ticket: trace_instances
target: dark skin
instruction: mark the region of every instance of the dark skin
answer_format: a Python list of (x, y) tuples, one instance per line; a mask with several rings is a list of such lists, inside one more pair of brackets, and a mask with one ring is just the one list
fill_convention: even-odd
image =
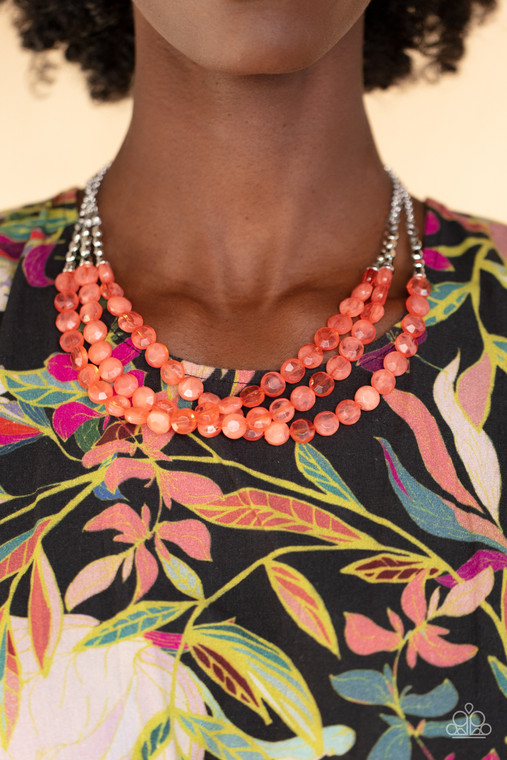
[[(105, 179), (99, 197), (106, 253), (129, 299), (175, 356), (214, 366), (253, 369), (277, 368), (313, 337), (379, 253), (392, 189), (377, 152), (363, 106), (361, 73), (362, 17), (367, 0), (316, 0), (276, 0), (139, 0), (135, 3), (137, 55), (133, 118), (125, 142)], [(379, 335), (395, 323), (402, 314), (411, 268), (407, 238), (402, 234), (395, 277), (384, 321), (377, 326)], [(415, 203), (419, 227), (423, 225), (423, 206)]]

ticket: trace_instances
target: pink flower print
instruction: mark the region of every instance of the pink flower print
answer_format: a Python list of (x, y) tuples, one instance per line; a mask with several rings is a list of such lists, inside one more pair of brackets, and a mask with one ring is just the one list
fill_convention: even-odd
[(403, 643), (403, 639), (399, 632), (393, 632), (383, 628), (364, 615), (353, 613), (345, 613), (346, 620), (345, 633), (345, 637), (347, 644), (352, 651), (360, 655), (367, 655), (383, 651), (396, 651)]

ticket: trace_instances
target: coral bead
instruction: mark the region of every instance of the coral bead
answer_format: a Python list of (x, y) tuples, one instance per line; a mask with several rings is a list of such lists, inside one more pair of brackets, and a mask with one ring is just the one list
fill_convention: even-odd
[(222, 429), (220, 421), (219, 423), (213, 424), (198, 423), (197, 429), (200, 434), (201, 435), (206, 438), (211, 438), (215, 437), (219, 435)]
[(74, 310), (77, 306), (79, 302), (79, 299), (76, 293), (72, 291), (60, 291), (56, 296), (54, 300), (54, 305), (57, 311), (61, 312), (64, 311)]
[(112, 268), (108, 262), (102, 262), (97, 266), (98, 272), (98, 276), (102, 284), (103, 283), (109, 283), (114, 281), (114, 274)]
[(364, 352), (364, 346), (362, 342), (354, 337), (350, 336), (344, 338), (339, 345), (339, 352), (341, 356), (350, 361), (354, 362), (360, 359)]
[(392, 373), (395, 376), (400, 376), (407, 371), (409, 364), (407, 357), (395, 350), (387, 354), (384, 358), (383, 364), (385, 369)]
[(361, 299), (349, 297), (345, 299), (340, 303), (339, 308), (340, 313), (353, 318), (359, 316), (363, 312), (364, 308), (364, 303)]
[(198, 422), (198, 426), (204, 426), (217, 425), (219, 421), (220, 415), (218, 404), (212, 402), (202, 401), (202, 397), (206, 394), (202, 394), (199, 401), (199, 405), (194, 410)]
[(426, 330), (425, 324), (423, 320), (419, 317), (412, 314), (408, 314), (402, 319), (401, 326), (404, 332), (410, 335), (414, 338), (422, 336)]
[[(119, 316), (132, 310), (132, 305), (130, 301), (126, 298), (122, 296), (113, 296), (108, 299), (107, 306), (108, 311), (115, 316)], [(109, 285), (110, 289), (112, 286), (110, 283)], [(107, 286), (103, 286), (103, 289)]]
[(174, 414), (172, 420), (171, 425), (174, 431), (180, 434), (188, 434), (193, 432), (197, 426), (197, 421), (195, 413), (189, 409), (177, 409)]
[(382, 267), (378, 272), (376, 278), (375, 285), (381, 286), (389, 288), (392, 282), (393, 276), (393, 270), (388, 267)]
[(319, 397), (325, 397), (332, 393), (335, 386), (335, 382), (333, 378), (330, 374), (321, 371), (313, 374), (309, 381), (309, 388)]
[(81, 370), (88, 362), (88, 353), (82, 344), (72, 349), (70, 353), (70, 357), (71, 363), (72, 368), (77, 371)]
[(71, 330), (63, 333), (60, 337), (59, 344), (63, 351), (69, 353), (76, 347), (83, 344), (84, 340), (82, 333), (76, 330)]
[(297, 411), (307, 411), (314, 406), (316, 398), (315, 392), (310, 388), (306, 386), (297, 386), (292, 392), (290, 398), (291, 402)]
[(145, 354), (146, 363), (153, 367), (160, 368), (169, 358), (169, 352), (167, 348), (164, 344), (157, 342), (150, 344), (146, 349)]
[(55, 286), (58, 291), (77, 291), (79, 286), (75, 279), (75, 274), (71, 271), (64, 271), (57, 275), (55, 282)]
[(208, 392), (204, 392), (201, 396), (199, 400), (201, 405), (202, 404), (207, 403), (212, 403), (218, 406), (221, 400), (219, 396), (213, 393)]
[(289, 400), (284, 398), (285, 399), (275, 399), (270, 405), (269, 410), (274, 421), (283, 422), (287, 423), (294, 417), (295, 411), (295, 407)]
[(81, 287), (79, 291), (79, 299), (82, 305), (92, 302), (98, 302), (101, 294), (99, 286), (95, 283), (91, 283)]
[(159, 435), (166, 434), (171, 428), (171, 418), (168, 413), (161, 409), (152, 409), (148, 414), (146, 423), (149, 429), (153, 431), (154, 433)]
[(94, 342), (102, 341), (106, 338), (108, 331), (106, 324), (100, 320), (94, 320), (86, 324), (83, 331), (83, 336), (86, 341), (91, 344), (96, 343)]
[(305, 368), (301, 361), (297, 358), (293, 358), (285, 361), (280, 369), (280, 373), (286, 382), (294, 384), (300, 381), (305, 376)]
[(98, 278), (98, 272), (97, 268), (93, 265), (89, 264), (81, 264), (75, 271), (75, 280), (79, 286), (84, 286), (88, 284), (96, 283)]
[(408, 312), (417, 316), (422, 317), (426, 316), (430, 310), (430, 305), (426, 298), (416, 294), (412, 294), (407, 298), (406, 303), (406, 307)]
[(98, 367), (99, 371), (100, 377), (107, 382), (113, 383), (123, 372), (123, 365), (119, 359), (111, 356), (103, 360)]
[(364, 311), (362, 315), (363, 319), (366, 319), (375, 324), (381, 320), (384, 316), (385, 312), (384, 308), (381, 304), (377, 303), (367, 303), (365, 307)]
[(271, 445), (277, 446), (283, 444), (290, 438), (290, 431), (288, 425), (282, 422), (274, 422), (264, 431), (264, 439)]
[(113, 297), (122, 297), (124, 294), (123, 288), (119, 284), (115, 282), (105, 283), (101, 286), (101, 293), (103, 297), (107, 300)]
[(298, 419), (293, 422), (290, 427), (290, 435), (295, 442), (305, 444), (303, 443), (308, 443), (315, 437), (315, 426), (311, 421), (304, 419)]
[(371, 295), (373, 288), (372, 284), (368, 282), (363, 282), (358, 285), (352, 290), (351, 297), (354, 298), (358, 298), (363, 301), (366, 301)]
[(359, 419), (361, 415), (361, 408), (357, 402), (349, 399), (347, 399), (340, 402), (337, 406), (335, 412), (340, 423), (346, 425), (351, 425), (356, 423)]
[(135, 311), (130, 311), (120, 315), (118, 318), (118, 324), (119, 328), (125, 332), (131, 333), (137, 328), (143, 326), (143, 317)]
[(360, 319), (352, 326), (351, 335), (361, 341), (364, 346), (374, 341), (376, 334), (376, 330), (371, 321), (364, 319)]
[(85, 325), (91, 321), (100, 320), (103, 313), (103, 309), (101, 305), (96, 301), (91, 301), (81, 306), (80, 312), (80, 318)]
[(250, 408), (258, 406), (262, 404), (265, 398), (265, 393), (259, 386), (251, 385), (246, 387), (241, 391), (239, 395), (241, 399), (244, 406)]
[(371, 283), (375, 283), (377, 274), (378, 274), (378, 270), (374, 267), (370, 267), (365, 270), (365, 271), (362, 277), (362, 281), (365, 282)]
[(100, 376), (98, 368), (92, 364), (88, 364), (79, 371), (78, 376), (78, 383), (84, 388), (89, 388), (100, 380)]
[(260, 386), (265, 395), (271, 397), (275, 397), (281, 395), (284, 391), (286, 387), (286, 382), (281, 374), (273, 371), (274, 372), (267, 372), (262, 378), (260, 382)]
[(88, 388), (88, 395), (91, 401), (98, 404), (104, 403), (107, 399), (113, 396), (113, 390), (112, 386), (103, 380), (100, 380), (93, 385)]
[(155, 403), (153, 409), (160, 409), (166, 412), (171, 416), (175, 413), (178, 408), (177, 404), (173, 401), (166, 397), (161, 398), (156, 398)]
[(247, 425), (245, 417), (240, 413), (233, 413), (225, 416), (222, 421), (222, 431), (229, 439), (238, 439), (244, 436), (247, 429)]
[(180, 397), (188, 401), (193, 401), (199, 398), (199, 396), (203, 393), (204, 389), (202, 381), (199, 378), (191, 376), (186, 376), (178, 385), (178, 392)]
[(116, 417), (123, 417), (126, 409), (130, 408), (130, 400), (123, 396), (116, 395), (107, 399), (105, 403), (106, 412), (110, 415)]
[(367, 411), (375, 409), (380, 402), (380, 396), (377, 390), (370, 385), (366, 385), (359, 388), (356, 392), (354, 398), (355, 402), (359, 405), (362, 410)]
[(132, 405), (136, 407), (151, 409), (155, 403), (155, 392), (151, 388), (144, 386), (140, 386), (133, 392), (132, 397)]
[(351, 361), (340, 355), (336, 355), (329, 359), (326, 365), (327, 372), (334, 380), (339, 381), (347, 378), (351, 374), (352, 368)]
[(371, 303), (377, 303), (383, 306), (387, 299), (388, 293), (388, 289), (389, 288), (377, 285), (373, 290), (371, 297)]
[(247, 429), (243, 437), (243, 439), (244, 439), (248, 441), (256, 441), (261, 439), (264, 435), (263, 431), (251, 430), (253, 429), (248, 428)]
[(132, 331), (131, 338), (132, 342), (135, 347), (141, 350), (146, 349), (150, 345), (156, 341), (156, 333), (154, 329), (146, 324), (141, 326)]
[(273, 421), (270, 411), (263, 407), (254, 407), (247, 412), (246, 419), (247, 427), (250, 429), (263, 432)]
[(348, 316), (344, 314), (335, 314), (330, 317), (327, 321), (327, 326), (336, 331), (339, 335), (343, 335), (349, 333), (351, 329), (353, 324), (352, 319)]
[(133, 394), (139, 387), (139, 383), (137, 377), (131, 373), (125, 373), (117, 378), (114, 383), (114, 389), (117, 394), (130, 398)]
[(161, 378), (167, 385), (174, 386), (178, 385), (185, 377), (185, 371), (182, 363), (176, 360), (170, 360), (164, 363), (160, 369)]
[(339, 335), (336, 331), (329, 327), (323, 327), (316, 331), (314, 338), (315, 345), (321, 348), (324, 351), (334, 350), (338, 345), (339, 341)]
[(219, 402), (219, 411), (221, 415), (226, 415), (239, 412), (243, 406), (243, 402), (241, 398), (237, 396), (230, 396), (226, 397)]
[(81, 323), (81, 319), (78, 313), (74, 310), (67, 310), (59, 313), (56, 319), (56, 325), (57, 329), (61, 332), (71, 331), (77, 329)]
[(424, 276), (416, 275), (409, 280), (407, 287), (408, 292), (412, 295), (418, 295), (424, 297), (428, 297), (431, 292), (431, 286), (429, 282)]
[(392, 391), (395, 387), (396, 383), (395, 377), (392, 373), (385, 369), (381, 369), (373, 373), (371, 380), (371, 385), (382, 395), (386, 395)]
[(323, 350), (313, 344), (305, 344), (300, 349), (297, 356), (305, 368), (315, 368), (321, 365), (323, 360)]
[(125, 409), (124, 416), (126, 421), (134, 425), (143, 425), (146, 423), (148, 416), (150, 410), (145, 407), (138, 407), (132, 406), (132, 407)]
[(112, 354), (112, 345), (103, 340), (92, 344), (88, 350), (88, 357), (91, 362), (98, 365)]
[(395, 347), (399, 353), (407, 357), (410, 357), (416, 354), (418, 349), (418, 344), (415, 338), (410, 335), (403, 332), (399, 334), (395, 340)]
[(324, 436), (330, 436), (336, 433), (339, 427), (339, 420), (333, 412), (329, 411), (324, 411), (317, 414), (314, 420), (315, 429), (318, 434)]

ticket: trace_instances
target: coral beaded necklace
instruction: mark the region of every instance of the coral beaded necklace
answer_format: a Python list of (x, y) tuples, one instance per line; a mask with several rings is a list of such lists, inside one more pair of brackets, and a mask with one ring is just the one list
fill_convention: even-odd
[[(186, 374), (182, 363), (170, 358), (168, 348), (157, 340), (156, 333), (133, 308), (114, 276), (111, 266), (103, 257), (100, 219), (97, 206), (97, 194), (106, 171), (107, 165), (88, 182), (63, 272), (57, 275), (55, 304), (58, 314), (56, 321), (62, 350), (69, 353), (80, 384), (95, 404), (103, 404), (108, 415), (119, 417), (134, 425), (146, 424), (157, 434), (165, 434), (171, 429), (180, 434), (189, 434), (197, 430), (203, 437), (213, 437), (221, 433), (231, 439), (264, 440), (273, 445), (281, 445), (290, 439), (303, 443), (311, 441), (316, 433), (323, 436), (333, 435), (341, 425), (351, 425), (358, 421), (362, 412), (376, 409), (381, 397), (394, 389), (397, 377), (408, 369), (408, 359), (417, 352), (417, 340), (425, 331), (424, 317), (430, 309), (427, 300), (431, 288), (425, 277), (422, 252), (415, 224), (413, 206), (410, 195), (395, 175), (387, 169), (394, 186), (382, 249), (374, 265), (365, 271), (362, 280), (339, 305), (339, 310), (315, 333), (313, 342), (302, 346), (297, 357), (287, 359), (278, 371), (265, 372), (258, 386), (247, 386), (235, 397), (220, 398), (205, 391), (201, 379)], [(334, 410), (318, 412), (313, 421), (305, 418), (293, 419), (297, 412), (309, 412), (317, 398), (331, 395), (336, 382), (350, 376), (353, 362), (359, 361), (367, 344), (376, 338), (375, 324), (382, 318), (393, 275), (401, 214), (404, 208), (415, 273), (407, 284), (407, 313), (402, 322), (402, 331), (396, 338), (394, 348), (384, 359), (384, 368), (373, 373), (370, 384), (359, 387), (353, 398), (340, 401)], [(112, 346), (107, 340), (108, 328), (101, 318), (104, 309), (117, 318), (119, 328), (130, 334), (133, 345), (144, 354), (147, 365), (159, 368), (162, 382), (174, 387), (182, 399), (196, 403), (194, 408), (180, 408), (169, 398), (158, 399), (151, 388), (139, 385), (135, 375), (125, 371), (122, 363), (112, 355)], [(312, 374), (307, 385), (299, 384), (308, 369), (317, 369), (324, 362), (324, 352), (334, 351), (325, 368)], [(286, 384), (295, 386), (289, 396)], [(262, 405), (266, 399), (273, 399), (268, 407)]]

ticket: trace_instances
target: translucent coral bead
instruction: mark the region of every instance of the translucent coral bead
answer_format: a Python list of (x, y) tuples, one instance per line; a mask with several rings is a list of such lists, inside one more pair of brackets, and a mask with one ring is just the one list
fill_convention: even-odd
[(264, 436), (264, 432), (262, 431), (253, 430), (249, 428), (248, 427), (243, 437), (243, 439), (247, 440), (248, 441), (255, 441), (259, 440)]
[(392, 391), (395, 387), (396, 381), (394, 374), (386, 369), (381, 369), (373, 373), (371, 380), (371, 385), (382, 395), (386, 395)]
[(336, 433), (339, 427), (339, 420), (333, 412), (329, 411), (322, 411), (317, 414), (314, 420), (315, 429), (318, 434), (324, 436), (330, 436)]
[(56, 294), (54, 301), (54, 305), (57, 311), (59, 312), (72, 310), (76, 308), (79, 302), (79, 299), (76, 293), (72, 291), (63, 291)]
[(88, 388), (88, 395), (91, 401), (95, 403), (100, 404), (104, 403), (107, 399), (113, 396), (113, 389), (111, 385), (103, 380), (100, 380), (93, 385)]
[(100, 376), (98, 368), (94, 365), (90, 364), (87, 364), (79, 371), (78, 376), (78, 383), (84, 388), (89, 388), (100, 380)]
[(289, 427), (286, 423), (280, 422), (274, 422), (264, 431), (264, 439), (271, 445), (277, 446), (284, 444), (289, 439), (290, 435)]
[(226, 397), (219, 402), (219, 410), (220, 414), (225, 415), (239, 412), (243, 406), (243, 402), (241, 398), (237, 396), (230, 396)]
[(218, 407), (221, 400), (218, 395), (210, 392), (204, 392), (201, 396), (199, 400), (200, 404), (209, 403), (213, 403)]
[(417, 352), (418, 348), (418, 344), (415, 338), (410, 335), (406, 333), (402, 332), (397, 337), (395, 340), (395, 346), (398, 352), (407, 357), (411, 357)]
[(387, 354), (384, 358), (383, 364), (384, 368), (390, 372), (395, 376), (402, 376), (407, 370), (409, 365), (408, 358), (395, 350)]
[[(108, 300), (107, 304), (107, 308), (109, 312), (115, 316), (119, 316), (132, 310), (132, 305), (130, 301), (126, 298), (122, 296), (111, 296)], [(110, 283), (108, 287), (112, 287)], [(107, 286), (103, 286), (103, 290), (104, 288)]]
[(422, 317), (426, 316), (430, 310), (430, 305), (426, 298), (416, 294), (412, 294), (407, 298), (406, 303), (406, 307), (408, 312), (417, 316)]
[(383, 267), (379, 269), (377, 274), (375, 284), (379, 286), (382, 286), (387, 288), (391, 285), (393, 277), (393, 270), (388, 267)]
[(426, 328), (425, 324), (422, 318), (412, 314), (407, 314), (402, 320), (401, 326), (403, 331), (408, 334), (415, 338), (422, 336), (425, 332)]
[(124, 416), (126, 421), (134, 425), (143, 425), (146, 423), (149, 413), (149, 409), (145, 407), (138, 407), (132, 406), (132, 407), (125, 409)]
[(148, 414), (146, 422), (148, 428), (156, 434), (161, 435), (166, 434), (171, 428), (171, 417), (165, 410), (154, 408)]
[(347, 378), (351, 374), (352, 368), (351, 361), (340, 355), (336, 355), (329, 359), (326, 365), (326, 369), (328, 373), (336, 382)]
[(319, 397), (324, 397), (330, 395), (334, 389), (335, 385), (335, 382), (332, 376), (326, 372), (319, 371), (313, 374), (309, 381), (309, 388)]
[(105, 323), (100, 320), (94, 320), (86, 324), (83, 331), (83, 336), (86, 341), (91, 344), (100, 341), (104, 340), (108, 333), (108, 329)]
[(280, 373), (286, 382), (294, 384), (300, 381), (304, 376), (305, 372), (305, 368), (302, 362), (297, 358), (292, 358), (285, 361), (280, 369)]
[(247, 428), (258, 431), (265, 431), (273, 421), (271, 413), (264, 407), (254, 407), (248, 411), (246, 418)]
[(81, 370), (88, 362), (88, 353), (82, 344), (72, 349), (70, 353), (70, 357), (71, 363), (72, 368), (77, 371)]
[(75, 279), (78, 285), (82, 286), (93, 283), (96, 283), (98, 278), (98, 270), (94, 265), (90, 264), (81, 264), (75, 271)]
[(334, 350), (338, 345), (339, 341), (339, 335), (336, 331), (329, 327), (323, 327), (316, 331), (314, 338), (315, 345), (321, 348), (324, 351)]
[(167, 348), (164, 344), (157, 342), (148, 345), (145, 351), (145, 359), (148, 364), (153, 367), (160, 368), (169, 358), (169, 352)]
[(105, 404), (106, 412), (110, 415), (116, 417), (123, 417), (126, 409), (130, 408), (130, 400), (123, 396), (115, 395), (106, 400)]
[(370, 267), (368, 268), (367, 268), (363, 274), (362, 279), (363, 282), (375, 283), (376, 278), (378, 271), (376, 268)]
[(220, 418), (219, 408), (217, 403), (206, 401), (202, 402), (202, 397), (206, 394), (202, 394), (199, 400), (199, 404), (194, 410), (199, 425), (217, 425)]
[(132, 331), (131, 338), (132, 342), (135, 347), (141, 350), (146, 349), (151, 344), (155, 342), (157, 337), (154, 329), (146, 324), (141, 326)]
[(112, 347), (109, 343), (104, 340), (91, 344), (88, 350), (88, 357), (91, 362), (98, 365), (112, 354)]
[(218, 436), (222, 429), (221, 424), (222, 423), (218, 422), (214, 424), (198, 423), (197, 429), (200, 434), (201, 435), (206, 438), (212, 438)]
[(146, 386), (140, 386), (132, 393), (132, 406), (150, 409), (154, 406), (156, 398), (155, 393), (152, 389)]
[(352, 362), (358, 361), (364, 353), (364, 346), (362, 342), (354, 337), (350, 336), (344, 338), (339, 345), (339, 352), (342, 357)]
[(307, 411), (314, 406), (316, 398), (315, 392), (307, 386), (298, 386), (291, 392), (290, 400), (297, 411)]
[(272, 402), (269, 407), (270, 412), (274, 421), (283, 422), (287, 423), (294, 417), (295, 411), (295, 407), (289, 400), (284, 398), (285, 399), (277, 399)]
[(271, 397), (275, 397), (281, 395), (284, 391), (286, 387), (286, 381), (280, 373), (272, 371), (264, 374), (260, 382), (260, 386), (265, 395)]
[(58, 291), (77, 291), (78, 287), (78, 283), (76, 282), (74, 272), (70, 271), (64, 271), (57, 275), (55, 282), (55, 286)]
[(252, 408), (258, 406), (262, 404), (265, 398), (265, 393), (259, 386), (255, 385), (251, 385), (246, 387), (241, 391), (239, 395), (242, 402), (245, 407)]
[(103, 313), (103, 309), (101, 305), (96, 301), (91, 301), (81, 306), (80, 311), (80, 318), (85, 325), (91, 321), (100, 320)]
[(114, 281), (114, 274), (111, 265), (107, 262), (102, 262), (97, 267), (98, 271), (98, 275), (101, 283), (109, 283)]
[(422, 297), (428, 297), (431, 292), (431, 286), (429, 282), (424, 276), (416, 275), (409, 280), (407, 287), (408, 292), (412, 295), (418, 295)]
[(78, 313), (74, 310), (67, 310), (59, 313), (56, 319), (56, 326), (59, 331), (63, 333), (64, 332), (74, 330), (78, 328), (81, 322), (81, 319)]
[(189, 409), (177, 409), (174, 414), (172, 420), (171, 425), (174, 431), (180, 434), (188, 434), (193, 432), (197, 426), (197, 421), (195, 413)]
[(363, 312), (364, 308), (364, 303), (361, 299), (349, 297), (345, 299), (340, 303), (339, 308), (340, 313), (353, 318), (359, 316)]
[(383, 286), (377, 285), (373, 290), (371, 297), (371, 302), (381, 304), (379, 305), (384, 305), (387, 299), (388, 293), (388, 288)]
[(160, 369), (161, 378), (167, 385), (174, 386), (178, 385), (182, 381), (185, 376), (185, 371), (182, 363), (176, 360), (170, 360), (164, 363)]
[(351, 297), (358, 298), (363, 301), (366, 301), (371, 295), (373, 288), (372, 284), (368, 282), (363, 282), (358, 285), (352, 290)]
[(130, 398), (138, 387), (139, 387), (139, 383), (137, 377), (131, 373), (125, 373), (117, 378), (114, 383), (114, 389), (117, 394)]
[(99, 301), (101, 295), (99, 286), (95, 283), (89, 283), (89, 284), (82, 286), (79, 291), (79, 299), (81, 304), (85, 304), (96, 301)]
[(107, 300), (113, 297), (122, 297), (124, 294), (123, 288), (119, 284), (115, 282), (105, 283), (101, 286), (101, 293), (103, 297)]
[(203, 383), (199, 378), (192, 376), (186, 376), (178, 385), (178, 392), (180, 397), (188, 401), (193, 401), (197, 400), (204, 390)]
[(291, 423), (290, 429), (290, 435), (295, 442), (305, 444), (303, 443), (308, 443), (315, 437), (315, 426), (310, 420), (304, 419), (299, 419)]
[(142, 326), (144, 321), (142, 316), (136, 312), (131, 310), (118, 316), (118, 324), (119, 328), (125, 332), (131, 333), (137, 328)]
[(238, 439), (244, 436), (247, 429), (247, 425), (245, 417), (240, 413), (233, 413), (225, 416), (222, 421), (222, 431), (227, 438), (234, 439)]
[(359, 405), (362, 410), (367, 411), (375, 409), (380, 402), (380, 395), (377, 390), (370, 385), (366, 385), (359, 388), (356, 392), (354, 398), (355, 402)]
[(313, 344), (304, 344), (299, 350), (298, 357), (304, 367), (308, 369), (315, 368), (321, 365), (323, 361), (323, 350)]
[(337, 417), (340, 423), (346, 425), (351, 425), (356, 423), (359, 419), (361, 415), (361, 408), (356, 401), (349, 399), (345, 399), (338, 404), (335, 411)]
[(364, 311), (362, 315), (363, 319), (366, 319), (375, 324), (381, 320), (384, 316), (385, 312), (383, 305), (376, 303), (371, 303), (371, 302), (367, 304), (366, 303)]
[(60, 337), (59, 344), (63, 351), (69, 353), (76, 347), (83, 344), (84, 341), (83, 334), (77, 330), (71, 330), (63, 333)]
[(371, 321), (364, 319), (359, 319), (354, 324), (351, 331), (351, 335), (361, 341), (364, 346), (374, 341), (376, 334), (376, 330)]
[(343, 335), (349, 333), (351, 329), (353, 324), (352, 319), (348, 316), (344, 314), (335, 314), (328, 318), (327, 323), (328, 327), (336, 331), (339, 335)]
[(175, 413), (178, 408), (177, 404), (173, 401), (166, 397), (157, 397), (153, 408), (161, 409), (167, 412), (171, 417)]
[(113, 383), (123, 372), (123, 365), (119, 359), (111, 356), (103, 360), (98, 367), (99, 371), (100, 377), (107, 382)]

